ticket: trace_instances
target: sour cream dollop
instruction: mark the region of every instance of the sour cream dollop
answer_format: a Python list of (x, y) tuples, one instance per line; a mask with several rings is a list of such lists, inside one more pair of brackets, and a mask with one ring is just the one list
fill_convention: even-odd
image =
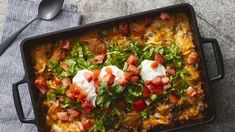
[(113, 81), (116, 81), (123, 77), (124, 76), (124, 72), (122, 70), (115, 66), (111, 65), (110, 66), (106, 66), (101, 69), (100, 76), (99, 75), (101, 81), (103, 77), (107, 74), (106, 69), (107, 68), (111, 68), (112, 69), (112, 73), (115, 77), (115, 80)]
[(153, 62), (154, 64), (154, 61), (148, 60), (143, 60), (141, 64), (142, 68), (140, 72), (141, 78), (145, 81), (149, 80), (153, 80), (155, 77), (160, 76), (165, 76), (166, 74), (166, 70), (164, 66), (160, 64), (157, 64), (159, 65), (155, 68), (152, 68), (151, 66)]
[(95, 91), (94, 81), (93, 80), (89, 82), (88, 81), (85, 77), (84, 74), (87, 73), (91, 73), (92, 75), (92, 72), (88, 70), (85, 69), (83, 70), (78, 71), (76, 75), (74, 76), (72, 80), (74, 84), (75, 82), (77, 86), (82, 89), (86, 91), (87, 91), (88, 95), (87, 97), (87, 101), (93, 102), (92, 103), (94, 107), (95, 105), (95, 103), (97, 95)]

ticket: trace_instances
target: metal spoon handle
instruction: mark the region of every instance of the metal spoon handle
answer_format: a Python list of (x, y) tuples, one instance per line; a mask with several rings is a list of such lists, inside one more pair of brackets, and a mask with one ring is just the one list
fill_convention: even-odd
[(39, 18), (37, 17), (32, 20), (27, 24), (22, 27), (8, 38), (1, 43), (0, 46), (0, 57), (4, 52), (12, 43), (23, 30), (33, 22)]

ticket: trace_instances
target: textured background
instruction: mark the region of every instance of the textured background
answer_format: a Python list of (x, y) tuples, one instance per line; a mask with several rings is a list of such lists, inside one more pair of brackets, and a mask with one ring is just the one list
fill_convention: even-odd
[[(221, 48), (224, 60), (226, 77), (223, 80), (214, 84), (212, 88), (216, 104), (217, 115), (217, 119), (213, 123), (206, 125), (201, 126), (188, 129), (184, 131), (190, 131), (196, 132), (200, 131), (227, 132), (234, 131), (235, 127), (235, 84), (235, 41), (235, 0), (206, 0), (208, 1), (202, 0), (138, 0), (72, 0), (66, 0), (66, 2), (70, 2), (78, 5), (78, 12), (84, 16), (84, 23), (88, 23), (101, 20), (124, 15), (165, 6), (174, 4), (179, 3), (186, 2), (192, 4), (196, 12), (196, 16), (198, 21), (200, 31), (203, 37), (212, 37), (217, 39)], [(205, 49), (207, 57), (207, 61), (209, 70), (211, 76), (216, 75), (213, 57), (210, 46), (206, 46)], [(4, 17), (7, 0), (0, 0), (0, 32), (2, 28), (2, 24)], [(36, 130), (33, 125), (29, 125), (21, 124), (16, 115), (16, 117), (9, 120), (14, 120), (23, 127), (31, 127), (32, 131)], [(1, 120), (0, 119), (0, 123), (8, 123)], [(5, 108), (0, 107), (0, 111)], [(20, 130), (20, 132), (24, 129)]]

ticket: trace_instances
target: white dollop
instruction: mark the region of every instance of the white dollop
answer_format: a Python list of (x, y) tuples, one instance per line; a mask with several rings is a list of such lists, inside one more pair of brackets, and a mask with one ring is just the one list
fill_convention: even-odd
[(165, 76), (166, 74), (166, 70), (164, 66), (160, 64), (157, 64), (159, 65), (155, 68), (152, 68), (151, 66), (154, 61), (148, 60), (144, 60), (141, 64), (142, 68), (140, 72), (141, 78), (145, 81), (149, 80), (153, 80), (155, 77), (160, 76)]
[(95, 106), (95, 102), (97, 95), (95, 91), (94, 81), (93, 80), (89, 82), (88, 81), (85, 77), (84, 74), (87, 73), (93, 73), (90, 71), (85, 69), (83, 70), (77, 71), (77, 73), (73, 78), (72, 80), (74, 84), (75, 82), (77, 86), (82, 89), (88, 92), (87, 100), (91, 102), (92, 102), (93, 106)]
[(108, 66), (106, 66), (101, 69), (100, 76), (99, 75), (101, 81), (103, 77), (107, 74), (106, 69), (107, 67), (108, 69), (108, 67), (112, 69), (112, 73), (115, 77), (115, 81), (116, 81), (123, 77), (124, 76), (124, 72), (117, 67), (112, 65)]

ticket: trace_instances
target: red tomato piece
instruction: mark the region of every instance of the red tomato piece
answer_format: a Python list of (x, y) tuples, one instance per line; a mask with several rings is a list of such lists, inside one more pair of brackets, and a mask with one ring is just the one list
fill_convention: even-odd
[(61, 80), (56, 76), (54, 76), (54, 80), (56, 85), (58, 86), (61, 85)]
[(107, 66), (105, 70), (107, 74), (112, 74), (112, 68), (108, 67)]
[(139, 71), (136, 66), (132, 65), (129, 65), (128, 68), (129, 69), (126, 71), (131, 72), (134, 74), (132, 75), (139, 75)]
[(58, 119), (64, 122), (68, 121), (69, 119), (68, 113), (66, 112), (58, 112), (56, 113), (58, 118)]
[(130, 81), (132, 84), (136, 84), (138, 82), (139, 78), (139, 76), (135, 76), (131, 77)]
[(198, 61), (198, 56), (196, 52), (191, 52), (187, 58), (186, 60), (188, 64), (192, 64), (193, 65), (197, 63)]
[(162, 94), (163, 90), (163, 85), (151, 85), (150, 88), (151, 93), (153, 94), (157, 94), (158, 95)]
[(138, 111), (140, 111), (144, 109), (145, 108), (145, 104), (143, 100), (141, 98), (140, 100), (136, 100), (133, 104), (133, 108)]
[(128, 82), (125, 77), (123, 77), (119, 79), (118, 82), (119, 82), (121, 86), (125, 86)]
[(162, 80), (161, 77), (158, 76), (156, 77), (152, 80), (152, 84), (155, 85), (161, 85), (162, 84)]
[(76, 83), (72, 83), (70, 86), (70, 92), (75, 95), (79, 95), (81, 91), (80, 88), (77, 87)]
[(65, 94), (66, 94), (67, 97), (71, 100), (75, 100), (75, 95), (71, 93), (71, 90), (67, 90)]
[(35, 83), (35, 86), (39, 89), (42, 94), (45, 94), (47, 92), (46, 79), (42, 76), (38, 76), (35, 80), (34, 85)]
[(151, 95), (151, 90), (150, 92), (149, 88), (145, 87), (143, 89), (143, 96), (146, 97)]
[(86, 72), (85, 71), (84, 76), (89, 83), (91, 81), (93, 77), (92, 78), (92, 73)]
[(158, 53), (156, 55), (155, 53), (155, 58), (154, 59), (157, 63), (162, 64), (164, 63), (164, 56)]
[(113, 83), (114, 85), (115, 76), (112, 74), (108, 74), (104, 75), (104, 76), (102, 80), (104, 82), (108, 82), (108, 84), (110, 87)]
[(197, 94), (196, 90), (192, 87), (190, 85), (190, 87), (186, 89), (186, 94), (191, 97), (193, 97), (197, 95)]
[(79, 111), (71, 108), (69, 109), (67, 109), (68, 114), (69, 112), (70, 117), (75, 118), (79, 117), (79, 116), (83, 113)]
[(179, 99), (178, 95), (174, 93), (170, 93), (168, 99), (169, 97), (169, 101), (172, 103), (173, 103), (177, 104), (179, 100)]
[(176, 74), (176, 72), (174, 68), (175, 67), (169, 66), (166, 67), (166, 72), (171, 75), (175, 76)]
[(80, 94), (78, 96), (76, 101), (79, 103), (85, 101), (87, 97), (88, 94), (87, 91), (81, 89), (80, 92)]
[(93, 70), (93, 72), (92, 77), (94, 81), (98, 80), (99, 78), (100, 73), (100, 69), (97, 69)]
[(127, 60), (127, 64), (132, 65), (136, 65), (137, 61), (137, 57), (134, 55), (130, 55)]
[(127, 35), (129, 31), (129, 27), (127, 22), (120, 22), (118, 25), (119, 34), (120, 33), (124, 35)]
[(92, 124), (91, 120), (87, 119), (83, 122), (82, 122), (84, 129), (86, 129), (90, 128)]
[(158, 67), (158, 63), (159, 62), (155, 61), (151, 64), (151, 68), (155, 69), (156, 68)]
[(92, 102), (84, 101), (81, 105), (82, 109), (86, 112), (89, 113), (93, 111), (94, 107), (91, 103)]
[(72, 49), (72, 45), (70, 40), (64, 40), (62, 46), (63, 49), (70, 51)]
[(129, 81), (130, 80), (132, 76), (134, 76), (132, 72), (126, 72), (125, 75), (124, 75), (126, 80)]

